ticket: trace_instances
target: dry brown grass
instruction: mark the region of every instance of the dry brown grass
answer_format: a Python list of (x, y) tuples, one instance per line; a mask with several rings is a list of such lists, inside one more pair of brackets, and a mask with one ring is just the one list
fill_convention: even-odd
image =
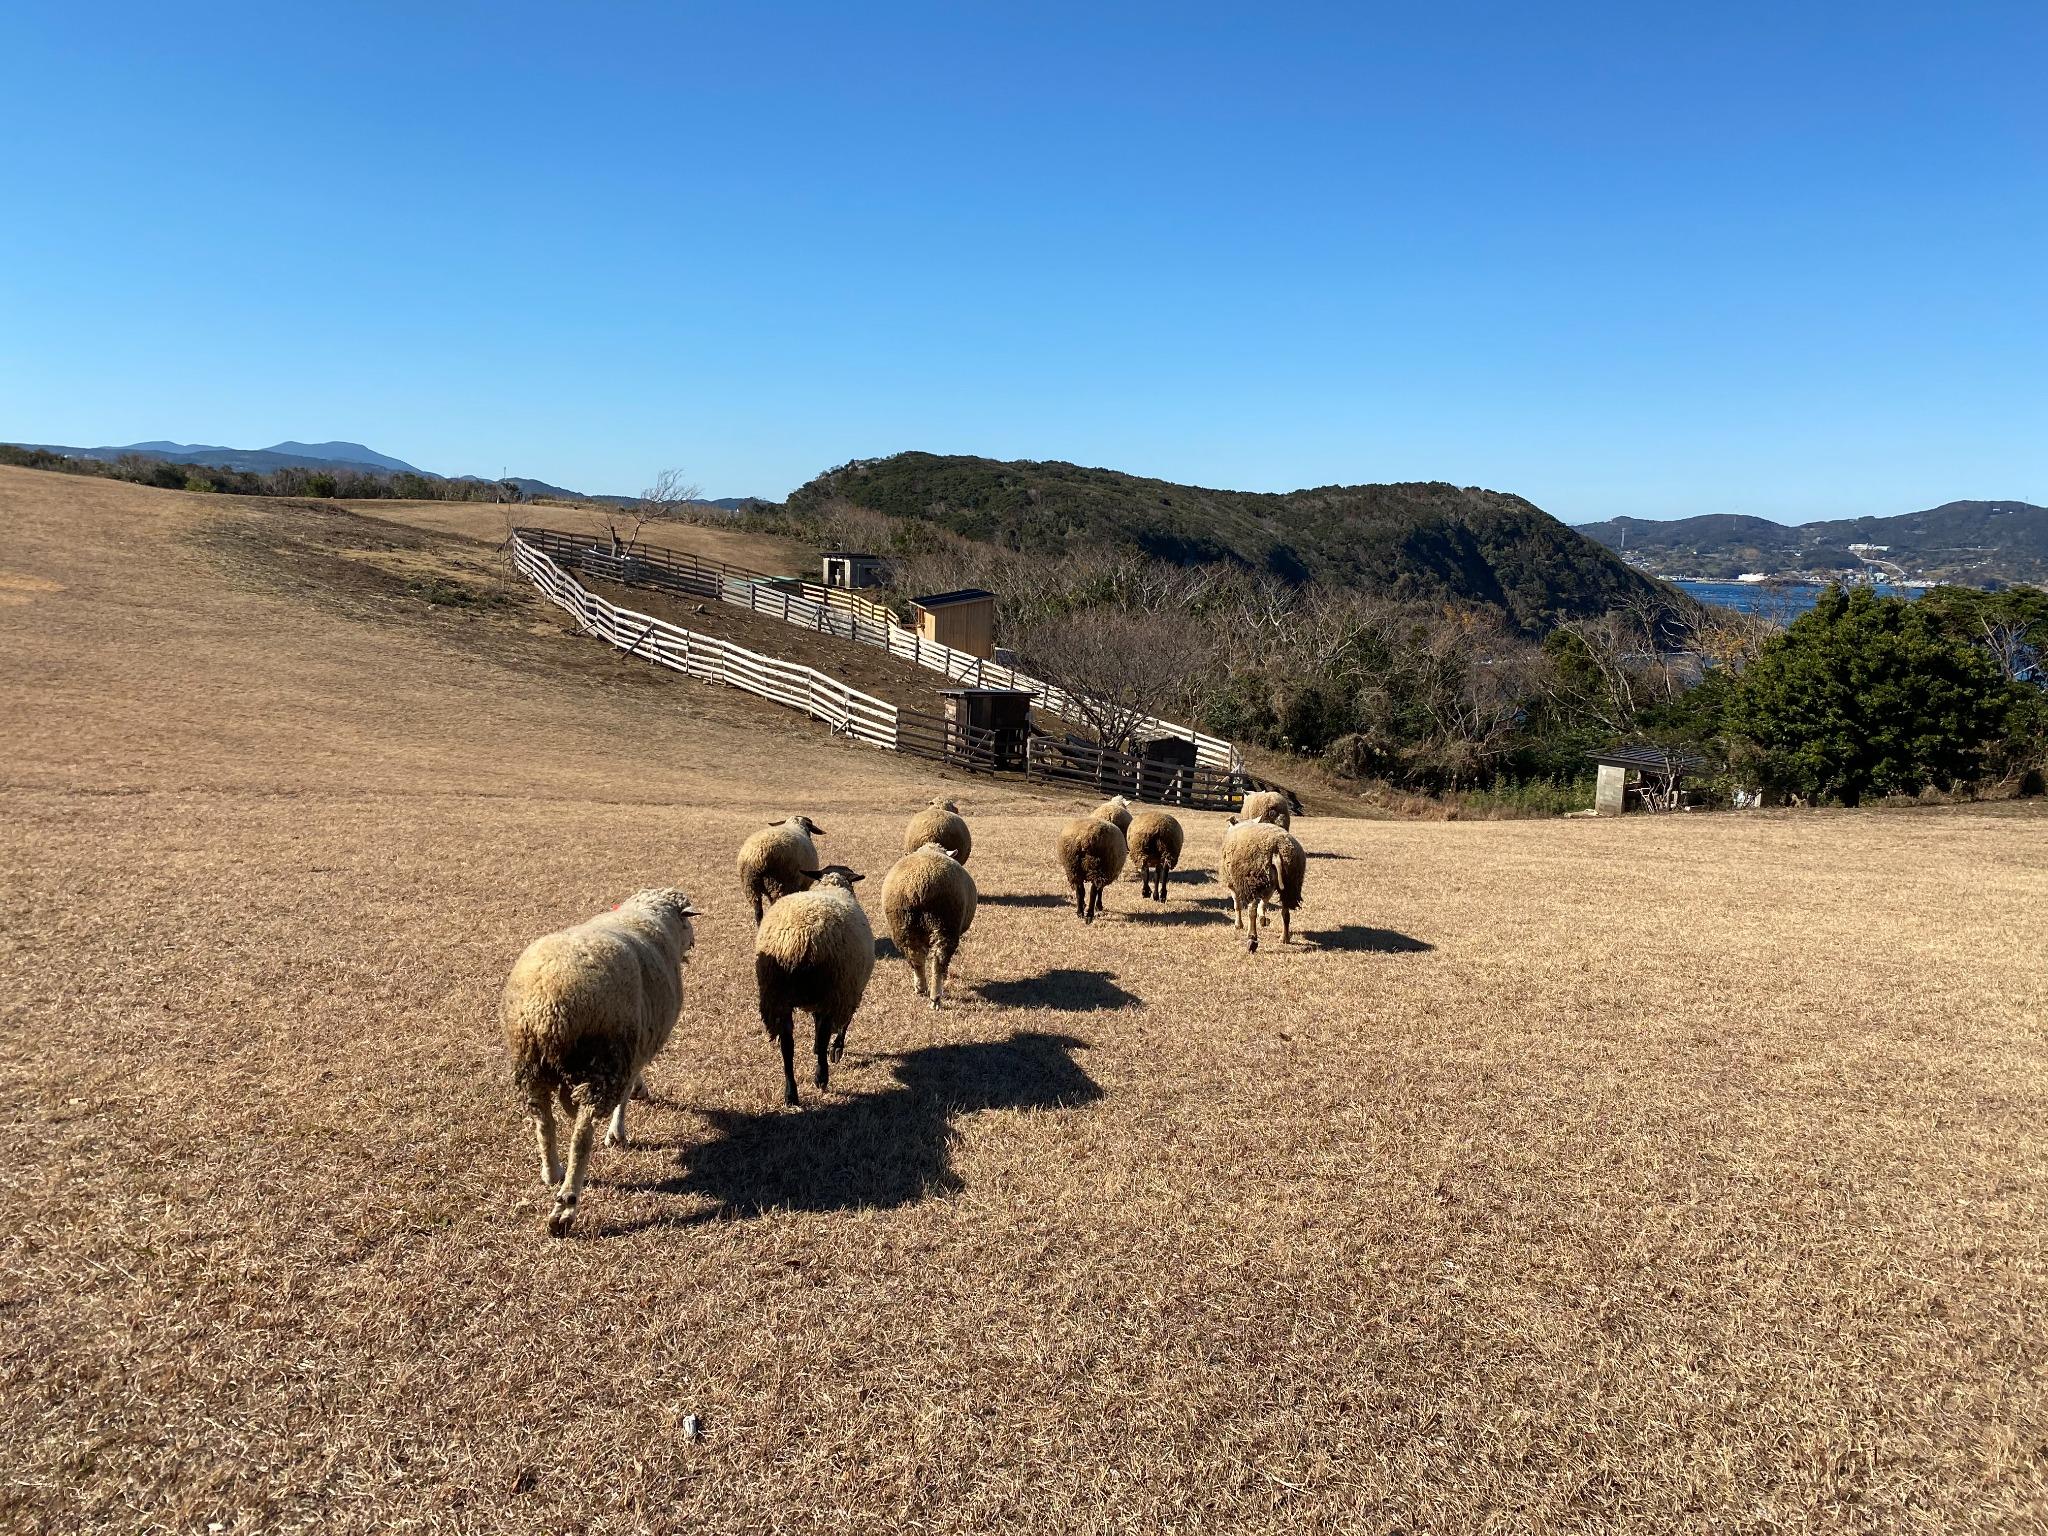
[[(372, 499), (341, 504), (367, 517), (496, 545), (516, 526), (533, 526), (602, 537), (607, 531), (607, 512), (600, 507), (547, 503), (508, 504), (446, 501), (404, 502)], [(773, 575), (794, 574), (815, 581), (819, 576), (818, 552), (790, 538), (711, 524), (662, 522), (646, 524), (638, 536), (639, 545), (718, 560)], [(632, 534), (631, 516), (617, 514), (621, 536)]]
[[(749, 923), (730, 866), (741, 828), (790, 808), (817, 814), (830, 856), (879, 875), (933, 784), (923, 766), (836, 744), (766, 706), (609, 659), (522, 600), (460, 609), (409, 597), (404, 569), (489, 584), (464, 548), (398, 529), (382, 552), (336, 514), (2, 470), (6, 751), (0, 1085), (13, 1145), (0, 1238), (0, 1524), (17, 1530), (274, 1529), (965, 1531), (2041, 1530), (2048, 1508), (2044, 819), (2020, 809), (1472, 825), (1308, 819), (1307, 943), (1242, 955), (1209, 880), (1221, 818), (1199, 817), (1164, 912), (1121, 885), (1092, 930), (1065, 911), (1048, 851), (1067, 806), (965, 782), (983, 904), (941, 1015), (922, 1006), (900, 961), (882, 962), (831, 1092), (788, 1114), (752, 1006)], [(494, 1037), (494, 994), (525, 941), (653, 882), (684, 884), (706, 908), (681, 1023), (630, 1151), (600, 1152), (577, 1239), (545, 1241), (542, 1191)]]

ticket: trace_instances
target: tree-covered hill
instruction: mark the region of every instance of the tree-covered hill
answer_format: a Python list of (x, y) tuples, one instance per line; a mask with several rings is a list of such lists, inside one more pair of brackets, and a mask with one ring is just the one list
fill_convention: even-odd
[(1985, 585), (2007, 582), (2048, 582), (2048, 509), (2018, 501), (1959, 501), (1913, 513), (1786, 525), (1749, 516), (1711, 515), (1666, 521), (1622, 517), (1580, 527), (1578, 531), (1610, 548), (1623, 549), (1666, 577), (1730, 578), (1745, 571), (1777, 576), (1862, 570), (1864, 564), (1851, 545), (1875, 546), (1869, 552), (1902, 569), (1908, 578)]
[(1462, 602), (1496, 608), (1527, 634), (1545, 631), (1560, 619), (1593, 616), (1620, 606), (1679, 602), (1673, 593), (1519, 496), (1434, 482), (1326, 487), (1275, 494), (1214, 490), (1060, 462), (1014, 461), (908, 452), (829, 470), (791, 494), (789, 509), (800, 514), (839, 500), (896, 518), (915, 519), (1027, 554), (1053, 554), (1086, 547), (1134, 550), (1180, 564), (1223, 562), (1403, 600)]

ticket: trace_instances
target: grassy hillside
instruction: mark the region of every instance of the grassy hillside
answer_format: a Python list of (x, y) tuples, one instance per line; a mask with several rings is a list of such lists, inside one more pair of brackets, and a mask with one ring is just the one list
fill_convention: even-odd
[[(0, 469), (0, 716), (11, 724), (0, 802), (0, 1089), (14, 1128), (0, 1269), (8, 1334), (0, 1527), (24, 1531), (380, 1529), (819, 1532), (1544, 1531), (2039, 1530), (2048, 1326), (2048, 1062), (2038, 936), (2048, 879), (2024, 808), (1473, 824), (1297, 821), (1311, 852), (1304, 942), (1240, 951), (1213, 878), (1221, 816), (1188, 816), (1188, 850), (1163, 909), (1118, 886), (1092, 929), (1067, 915), (1048, 853), (1068, 806), (832, 740), (793, 713), (618, 659), (508, 579), (485, 543), (323, 509)], [(871, 911), (909, 812), (938, 792), (967, 803), (982, 901), (942, 1013), (917, 1000), (900, 960), (881, 961), (828, 1091), (786, 1112), (754, 1002), (752, 928), (731, 865), (744, 826), (800, 808), (817, 816)], [(621, 1149), (599, 1149), (577, 1237), (549, 1243), (535, 1156), (496, 1037), (496, 994), (526, 941), (656, 882), (684, 885), (704, 909), (682, 1017)], [(410, 595), (431, 573), (475, 592), (460, 605)]]
[(1321, 488), (1274, 494), (1214, 490), (1058, 462), (1014, 462), (910, 452), (829, 470), (792, 494), (788, 505), (799, 513), (837, 498), (894, 517), (924, 520), (960, 534), (1028, 553), (1055, 553), (1086, 545), (1136, 550), (1177, 563), (1232, 562), (1295, 580), (1312, 579), (1404, 599), (1471, 602), (1499, 609), (1526, 632), (1539, 632), (1560, 617), (1589, 616), (1632, 601), (1671, 601), (1669, 592), (1519, 496), (1434, 482)]
[(1863, 568), (1851, 544), (1884, 546), (1882, 557), (1903, 567), (1910, 578), (1973, 584), (2004, 582), (2048, 582), (2048, 509), (2019, 501), (1958, 501), (1915, 513), (1786, 525), (1751, 516), (1711, 515), (1668, 521), (1622, 518), (1580, 526), (1578, 533), (1646, 560), (1661, 576), (1727, 578), (1746, 571), (1770, 575), (1817, 574)]

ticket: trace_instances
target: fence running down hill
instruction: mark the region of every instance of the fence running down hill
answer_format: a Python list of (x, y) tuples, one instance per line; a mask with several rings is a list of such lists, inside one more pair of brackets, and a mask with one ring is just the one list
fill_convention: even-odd
[[(1071, 723), (1087, 725), (1087, 716), (1064, 689), (1023, 672), (928, 640), (895, 622), (887, 609), (853, 594), (675, 552), (655, 550), (615, 553), (604, 539), (533, 528), (519, 528), (514, 537), (564, 566), (595, 578), (697, 598), (713, 598), (822, 633), (887, 650), (900, 659), (940, 672), (969, 687), (1016, 689), (1033, 693), (1035, 706)], [(1242, 772), (1243, 762), (1233, 743), (1154, 716), (1138, 721), (1137, 733), (1155, 738), (1175, 738), (1193, 743), (1197, 765), (1224, 773)]]
[[(963, 727), (939, 717), (899, 708), (805, 665), (788, 662), (614, 604), (586, 590), (521, 530), (510, 543), (513, 563), (546, 597), (568, 611), (582, 629), (627, 653), (702, 680), (723, 683), (802, 711), (844, 735), (879, 748), (942, 761), (970, 771), (995, 772), (1002, 761), (994, 733)], [(1089, 745), (1035, 738), (1029, 744), (1024, 765), (1028, 778), (1076, 783), (1104, 793), (1202, 809), (1236, 810), (1251, 783), (1241, 771), (1179, 767)]]

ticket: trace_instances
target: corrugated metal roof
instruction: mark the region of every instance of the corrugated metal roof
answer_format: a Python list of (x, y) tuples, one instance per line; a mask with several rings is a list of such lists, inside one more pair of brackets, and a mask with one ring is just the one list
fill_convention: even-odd
[(1710, 760), (1699, 754), (1681, 749), (1669, 750), (1653, 746), (1636, 744), (1620, 744), (1606, 749), (1589, 752), (1587, 756), (1600, 765), (1637, 769), (1660, 773), (1705, 774), (1713, 768)]

